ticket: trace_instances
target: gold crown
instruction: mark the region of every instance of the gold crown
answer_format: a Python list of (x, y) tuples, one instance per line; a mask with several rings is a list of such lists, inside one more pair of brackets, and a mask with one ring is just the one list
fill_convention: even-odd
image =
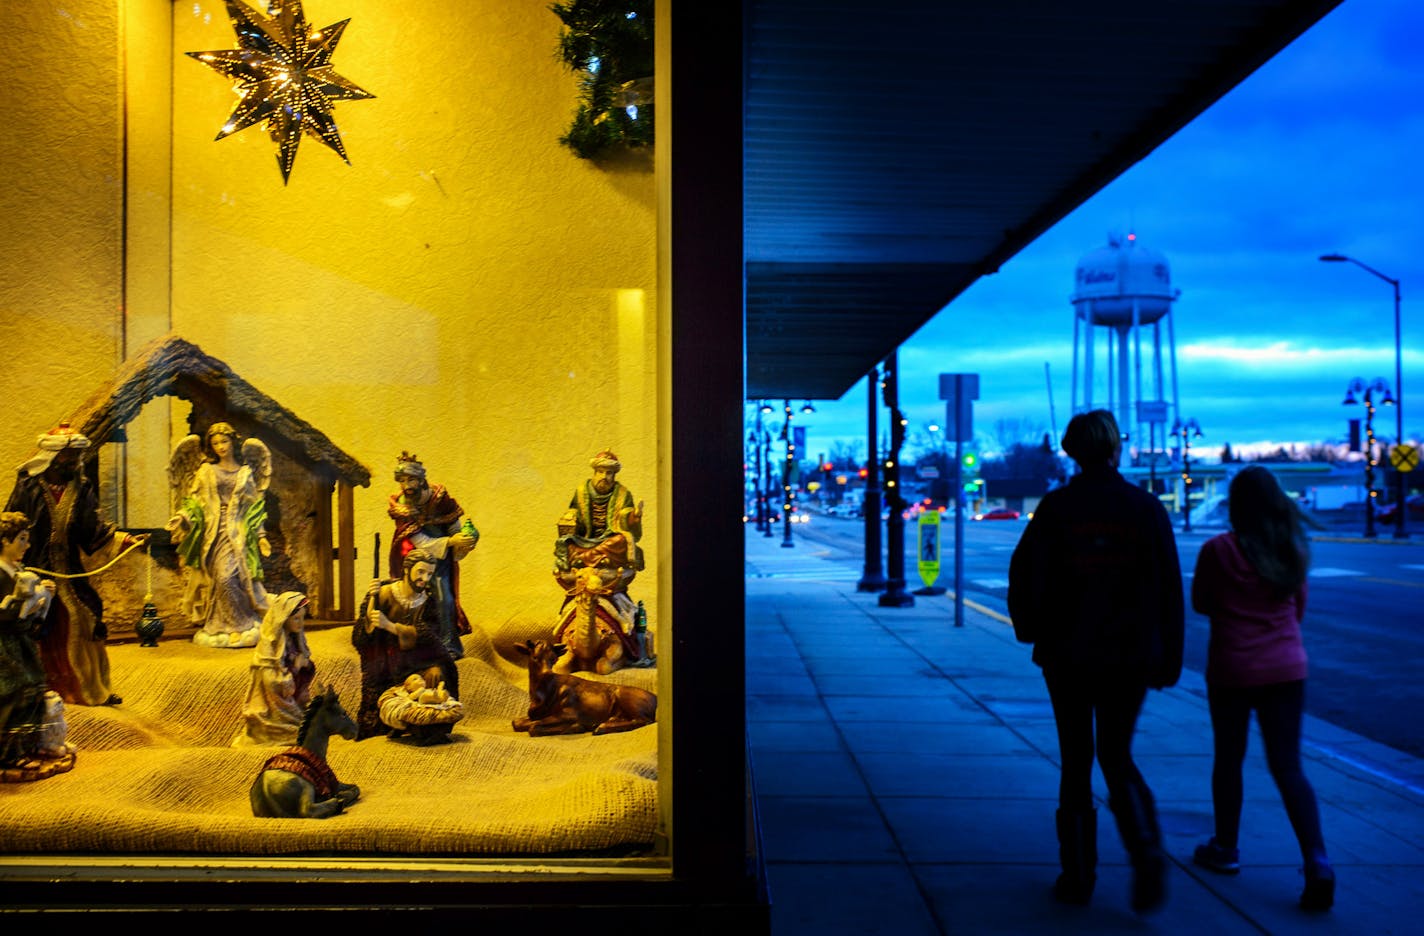
[(426, 469), (415, 454), (404, 450), (397, 457), (394, 476), (397, 481), (404, 476), (411, 476), (424, 479), (426, 474)]

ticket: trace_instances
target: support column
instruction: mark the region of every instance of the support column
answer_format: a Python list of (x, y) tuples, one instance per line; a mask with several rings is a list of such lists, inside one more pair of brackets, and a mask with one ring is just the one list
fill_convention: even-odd
[(887, 586), (882, 564), (882, 543), (880, 527), (881, 497), (877, 416), (880, 373), (877, 366), (867, 377), (867, 474), (863, 500), (864, 540), (864, 570), (857, 586), (858, 592), (881, 592)]

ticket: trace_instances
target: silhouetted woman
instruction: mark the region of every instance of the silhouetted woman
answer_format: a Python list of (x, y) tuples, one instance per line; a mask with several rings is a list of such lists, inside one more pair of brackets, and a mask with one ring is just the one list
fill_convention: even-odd
[(1305, 605), (1309, 550), (1296, 509), (1267, 468), (1250, 465), (1234, 477), (1229, 488), (1229, 514), (1232, 530), (1206, 541), (1199, 554), (1192, 586), (1192, 607), (1210, 618), (1210, 638), (1206, 678), (1214, 739), (1212, 786), (1215, 816), (1215, 836), (1195, 850), (1194, 862), (1225, 875), (1240, 872), (1238, 838), (1243, 793), (1242, 774), (1251, 713), (1256, 712), (1270, 769), (1300, 846), (1304, 862), (1305, 886), (1299, 902), (1308, 910), (1327, 910), (1333, 903), (1335, 878), (1325, 850), (1316, 797), (1300, 766), (1300, 740), (1307, 662), (1299, 628)]
[(1111, 412), (1100, 409), (1072, 417), (1061, 444), (1082, 470), (1067, 485), (1046, 494), (1015, 549), (1010, 568), (1009, 608), (1018, 640), (1034, 644), (1033, 660), (1042, 667), (1055, 717), (1062, 763), (1057, 824), (1062, 870), (1053, 890), (1059, 901), (1087, 904), (1096, 882), (1096, 818), (1091, 787), (1096, 722), (1096, 755), (1108, 788), (1109, 803), (1134, 869), (1132, 904), (1139, 913), (1155, 909), (1164, 902), (1166, 866), (1153, 796), (1131, 757), (1131, 742), (1146, 690), (1175, 684), (1182, 665), (1184, 614), (1180, 567), (1169, 517), (1156, 497), (1124, 480), (1117, 470), (1122, 438)]

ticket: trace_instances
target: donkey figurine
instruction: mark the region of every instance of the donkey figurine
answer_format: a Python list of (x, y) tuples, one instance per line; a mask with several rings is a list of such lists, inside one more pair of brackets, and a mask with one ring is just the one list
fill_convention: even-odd
[(298, 733), (296, 746), (288, 748), (266, 760), (250, 788), (250, 800), (254, 816), (274, 818), (324, 818), (340, 813), (359, 798), (360, 792), (356, 785), (339, 782), (326, 760), (329, 737), (334, 734), (353, 741), (358, 733), (355, 722), (342, 706), (334, 688), (329, 686), (324, 690), (314, 690)]
[(527, 714), (513, 720), (512, 727), (517, 731), (526, 731), (532, 736), (570, 734), (591, 731), (595, 735), (631, 730), (655, 722), (657, 699), (655, 694), (639, 688), (592, 681), (581, 677), (553, 672), (555, 662), (567, 649), (562, 645), (530, 640), (514, 648), (528, 659), (530, 705)]

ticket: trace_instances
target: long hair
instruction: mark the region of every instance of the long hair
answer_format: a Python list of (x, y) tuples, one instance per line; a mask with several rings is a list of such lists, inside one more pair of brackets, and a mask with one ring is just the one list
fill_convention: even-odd
[(1309, 548), (1297, 508), (1284, 492), (1270, 471), (1258, 464), (1245, 468), (1234, 477), (1229, 487), (1229, 519), (1244, 554), (1257, 573), (1270, 585), (1279, 598), (1294, 593), (1305, 581), (1310, 561)]

